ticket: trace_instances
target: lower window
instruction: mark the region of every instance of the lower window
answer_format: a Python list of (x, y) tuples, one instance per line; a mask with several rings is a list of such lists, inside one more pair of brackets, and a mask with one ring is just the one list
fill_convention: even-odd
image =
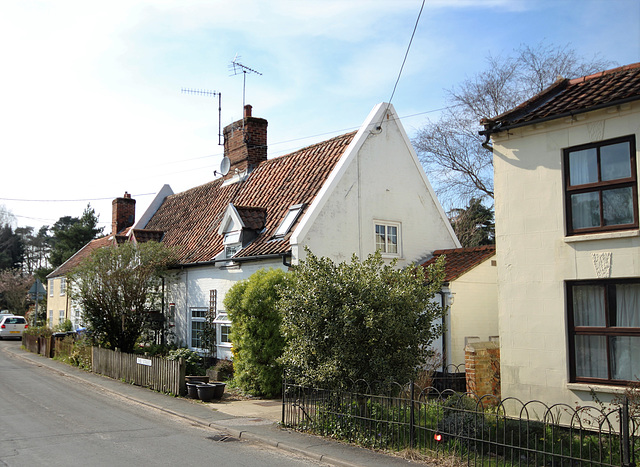
[(231, 343), (229, 335), (230, 333), (231, 326), (229, 325), (224, 325), (224, 324), (220, 326), (220, 343), (223, 344), (229, 344)]
[(190, 309), (191, 315), (191, 348), (198, 349), (203, 349), (202, 334), (205, 329), (206, 320), (208, 308), (194, 308), (196, 307)]
[(640, 279), (606, 280), (571, 282), (567, 284), (567, 293), (571, 379), (575, 382), (594, 382), (614, 384), (624, 384), (640, 380)]

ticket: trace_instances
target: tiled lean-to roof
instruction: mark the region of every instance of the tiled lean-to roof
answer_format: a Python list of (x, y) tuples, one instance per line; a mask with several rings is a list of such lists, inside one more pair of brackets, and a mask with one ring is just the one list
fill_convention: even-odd
[(115, 241), (115, 237), (112, 235), (108, 235), (88, 242), (84, 247), (79, 250), (65, 262), (48, 275), (47, 278), (61, 277), (65, 276), (78, 266), (85, 258), (89, 257), (92, 252), (97, 249), (109, 246), (114, 245)]
[(495, 245), (489, 245), (485, 246), (450, 249), (437, 250), (433, 252), (433, 257), (424, 263), (422, 267), (426, 267), (432, 264), (441, 256), (445, 256), (445, 282), (449, 282), (456, 279), (465, 273), (469, 271), (487, 259), (495, 254)]
[(560, 79), (543, 91), (515, 108), (494, 118), (483, 119), (481, 123), (486, 127), (483, 134), (497, 132), (507, 129), (577, 114), (605, 107), (621, 104), (640, 99), (640, 63), (636, 63), (575, 79)]
[(166, 245), (178, 247), (179, 261), (182, 265), (210, 261), (223, 250), (223, 236), (217, 233), (228, 204), (233, 203), (246, 226), (259, 232), (257, 237), (235, 255), (233, 259), (285, 253), (290, 249), (289, 238), (297, 223), (293, 225), (285, 237), (274, 239), (274, 234), (291, 206), (301, 204), (307, 209), (354, 137), (355, 131), (299, 150), (290, 154), (265, 161), (252, 171), (244, 181), (223, 185), (223, 179), (219, 179), (183, 192), (168, 196), (147, 224), (144, 230), (164, 231), (162, 240)]

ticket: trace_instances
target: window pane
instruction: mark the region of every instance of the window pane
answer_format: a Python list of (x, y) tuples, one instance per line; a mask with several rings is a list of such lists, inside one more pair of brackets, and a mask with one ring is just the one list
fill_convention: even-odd
[(587, 377), (607, 379), (608, 377), (607, 367), (606, 340), (605, 336), (593, 336), (577, 335), (575, 338), (575, 351), (576, 377)]
[(201, 334), (204, 330), (205, 323), (202, 321), (192, 321), (191, 343), (191, 347), (198, 348), (202, 348), (202, 343)]
[(570, 185), (572, 186), (598, 182), (597, 165), (597, 152), (596, 147), (584, 150), (571, 152), (569, 156), (569, 163)]
[(571, 195), (572, 225), (573, 229), (580, 229), (600, 226), (600, 205), (598, 192), (590, 192)]
[(613, 180), (627, 178), (631, 177), (630, 145), (628, 141), (620, 143), (601, 147), (601, 173), (603, 181)]
[(634, 222), (633, 203), (633, 191), (631, 187), (607, 190), (603, 190), (603, 212), (605, 225), (614, 225), (631, 224)]
[(398, 243), (397, 232), (397, 227), (393, 226), (387, 226), (387, 253), (398, 253), (398, 248), (397, 241)]
[(573, 298), (573, 306), (574, 326), (587, 326), (606, 327), (605, 306), (605, 286), (586, 285), (584, 286), (575, 286), (572, 288)]
[(386, 230), (384, 225), (375, 224), (376, 249), (382, 251), (382, 252), (386, 252), (385, 233)]
[(620, 327), (636, 327), (640, 328), (640, 284), (616, 284), (616, 319), (615, 326)]
[(230, 330), (230, 326), (226, 325), (221, 325), (221, 343), (230, 343), (229, 336)]
[(623, 380), (634, 381), (640, 377), (640, 337), (626, 336), (617, 336), (610, 339), (612, 362), (612, 378), (618, 380)]
[(192, 318), (205, 318), (206, 316), (207, 309), (205, 308), (191, 308), (191, 312)]

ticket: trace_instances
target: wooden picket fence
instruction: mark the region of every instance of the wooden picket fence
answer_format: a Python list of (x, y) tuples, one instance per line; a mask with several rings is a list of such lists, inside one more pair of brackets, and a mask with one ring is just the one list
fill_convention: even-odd
[(158, 357), (143, 356), (114, 351), (98, 347), (92, 347), (92, 372), (100, 374), (129, 383), (153, 389), (161, 392), (182, 395), (186, 394), (186, 385), (185, 381), (186, 367), (184, 360), (174, 361)]

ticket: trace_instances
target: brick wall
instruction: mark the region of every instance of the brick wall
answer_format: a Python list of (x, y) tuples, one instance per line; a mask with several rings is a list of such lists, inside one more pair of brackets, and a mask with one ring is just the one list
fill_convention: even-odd
[(472, 393), (480, 397), (488, 394), (493, 395), (500, 399), (501, 395), (500, 384), (500, 351), (499, 344), (495, 342), (477, 342), (468, 344), (465, 348), (465, 368), (467, 392)]

